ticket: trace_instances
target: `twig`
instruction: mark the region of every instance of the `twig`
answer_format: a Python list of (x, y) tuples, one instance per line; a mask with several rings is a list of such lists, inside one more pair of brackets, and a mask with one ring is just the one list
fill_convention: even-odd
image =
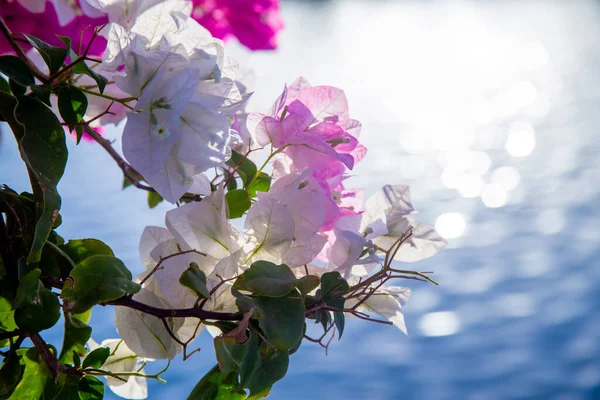
[(160, 269), (163, 262), (169, 259), (177, 256), (186, 254), (191, 253), (195, 253), (204, 256), (206, 256), (206, 254), (201, 252), (194, 249), (190, 249), (192, 250), (187, 250), (178, 252), (164, 257), (161, 257), (159, 261), (153, 269), (141, 280), (139, 284), (142, 285), (155, 273)]
[(20, 58), (25, 62), (36, 78), (45, 83), (48, 82), (47, 76), (37, 68), (33, 62), (27, 57), (22, 49), (15, 40), (15, 36), (10, 30), (1, 16), (0, 18), (0, 31), (7, 40), (19, 58)]
[(38, 333), (29, 333), (28, 335), (34, 345), (38, 350), (45, 362), (54, 380), (56, 380), (58, 376), (59, 365), (56, 356), (50, 352), (48, 346), (41, 337)]

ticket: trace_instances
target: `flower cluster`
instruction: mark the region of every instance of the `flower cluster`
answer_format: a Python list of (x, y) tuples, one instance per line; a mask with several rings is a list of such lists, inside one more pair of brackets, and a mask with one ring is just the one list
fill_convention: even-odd
[[(55, 0), (51, 2), (46, 0), (1, 0), (0, 4), (2, 8), (0, 14), (10, 29), (14, 32), (21, 32), (38, 38), (54, 46), (61, 46), (62, 43), (58, 36), (70, 38), (73, 48), (82, 52), (91, 40), (95, 27), (100, 26), (108, 22), (107, 17), (84, 0), (71, 1), (65, 0)], [(100, 55), (106, 47), (106, 42), (102, 37), (93, 41), (88, 51), (88, 55)], [(11, 53), (12, 49), (7, 41), (2, 40), (0, 44), (0, 54)]]
[[(110, 21), (129, 27), (141, 13), (161, 2), (159, 0), (1, 0), (2, 9), (1, 14), (11, 31), (29, 34), (55, 46), (60, 46), (61, 42), (57, 35), (71, 38), (75, 49), (80, 49), (89, 42), (95, 28), (103, 25)], [(209, 31), (216, 38), (226, 40), (234, 36), (245, 46), (252, 50), (271, 50), (277, 47), (276, 35), (284, 27), (279, 12), (279, 0), (193, 0), (189, 5), (194, 7), (191, 16)], [(101, 55), (106, 45), (105, 39), (94, 40), (87, 52), (91, 55)], [(13, 52), (4, 40), (0, 45), (0, 54)]]
[(192, 4), (188, 2), (169, 0), (153, 6), (137, 17), (130, 29), (115, 23), (111, 24), (108, 36), (108, 46), (103, 58), (102, 69), (111, 74), (120, 90), (138, 99), (135, 109), (129, 116), (123, 134), (123, 151), (129, 162), (167, 201), (176, 202), (186, 191), (202, 194), (210, 194), (210, 186), (203, 172), (226, 161), (230, 154), (229, 144), (232, 139), (229, 120), (243, 105), (248, 96), (241, 90), (235, 79), (238, 66), (234, 60), (225, 56), (222, 42), (214, 38), (191, 17)]
[[(189, 346), (204, 328), (213, 336), (218, 365), (201, 379), (189, 398), (205, 398), (209, 394), (230, 398), (262, 398), (287, 371), (289, 358), (305, 339), (323, 345), (323, 337), (343, 333), (346, 315), (393, 326), (407, 333), (402, 310), (411, 293), (409, 288), (387, 285), (391, 279), (412, 279), (435, 282), (426, 273), (396, 268), (395, 262), (413, 262), (432, 256), (447, 244), (431, 226), (416, 221), (407, 185), (386, 185), (364, 202), (364, 189), (349, 187), (350, 173), (368, 152), (359, 140), (362, 124), (351, 117), (345, 91), (331, 86), (313, 86), (301, 77), (285, 88), (268, 112), (248, 112), (251, 74), (228, 55), (223, 40), (233, 35), (251, 49), (275, 48), (275, 35), (281, 28), (277, 0), (85, 0), (11, 0), (2, 13), (2, 32), (16, 55), (0, 56), (0, 90), (0, 119), (10, 124), (29, 172), (34, 194), (19, 194), (4, 186), (0, 187), (0, 205), (12, 211), (0, 213), (3, 231), (5, 214), (10, 258), (2, 258), (2, 286), (18, 289), (0, 292), (0, 336), (8, 350), (1, 372), (21, 368), (25, 349), (29, 360), (43, 359), (47, 368), (22, 373), (23, 377), (46, 374), (53, 381), (48, 392), (26, 395), (43, 398), (101, 398), (97, 376), (105, 376), (108, 387), (119, 396), (138, 399), (148, 397), (146, 378), (160, 379), (160, 373), (149, 375), (144, 370), (147, 361), (190, 357)], [(165, 227), (147, 226), (141, 235), (139, 250), (144, 270), (135, 278), (106, 244), (94, 239), (63, 240), (56, 232), (61, 202), (57, 187), (68, 159), (63, 129), (88, 135), (108, 152), (122, 170), (126, 183), (147, 191), (150, 208), (164, 200), (177, 206), (166, 213)], [(121, 338), (106, 340), (99, 344), (92, 340), (85, 313), (97, 304), (116, 306), (115, 326)], [(61, 354), (51, 350), (38, 333), (55, 325), (64, 313), (65, 337)], [(121, 139), (123, 156), (99, 132), (106, 125), (126, 120)], [(26, 36), (33, 49), (26, 55), (9, 29), (33, 32), (48, 43)], [(0, 384), (16, 397), (26, 397), (25, 380)], [(315, 340), (306, 333), (306, 318), (321, 324), (325, 333)], [(62, 46), (49, 33), (60, 33), (77, 39)], [(27, 336), (36, 345), (29, 350), (19, 347)]]

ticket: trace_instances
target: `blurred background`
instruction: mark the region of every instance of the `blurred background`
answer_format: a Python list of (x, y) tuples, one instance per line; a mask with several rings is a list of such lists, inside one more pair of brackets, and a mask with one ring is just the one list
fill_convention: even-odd
[[(366, 188), (368, 197), (386, 183), (411, 185), (414, 206), (420, 211), (419, 220), (431, 223), (451, 244), (433, 258), (406, 267), (434, 272), (440, 287), (414, 282), (398, 282), (414, 290), (405, 312), (409, 338), (393, 327), (350, 320), (341, 342), (334, 341), (327, 356), (319, 346), (306, 341), (292, 359), (287, 376), (274, 387), (270, 399), (600, 399), (600, 133), (600, 2), (594, 1), (294, 1), (282, 1), (282, 11), (286, 27), (281, 33), (279, 51), (251, 55), (232, 43), (232, 52), (258, 74), (252, 109), (266, 111), (285, 85), (302, 75), (312, 83), (343, 87), (349, 100), (351, 116), (364, 124), (361, 140), (370, 150), (348, 186)], [(64, 204), (62, 234), (65, 238), (96, 237), (108, 243), (135, 274), (143, 269), (136, 248), (145, 225), (162, 225), (166, 204), (148, 211), (144, 192), (129, 189), (121, 192), (121, 172), (100, 147), (84, 142), (76, 150), (73, 142), (69, 165), (60, 186)], [(211, 338), (204, 333), (197, 342), (202, 350), (184, 363), (179, 358), (164, 376), (170, 384), (150, 383), (150, 399), (182, 399), (215, 362)], [(5, 133), (0, 146), (0, 181), (18, 190), (25, 190), (26, 175), (12, 139)], [(94, 337), (97, 341), (116, 336), (112, 309), (99, 309), (93, 314)], [(118, 138), (118, 131), (108, 131), (107, 137)], [(150, 368), (162, 369), (162, 361)], [(116, 398), (107, 390), (107, 399)]]

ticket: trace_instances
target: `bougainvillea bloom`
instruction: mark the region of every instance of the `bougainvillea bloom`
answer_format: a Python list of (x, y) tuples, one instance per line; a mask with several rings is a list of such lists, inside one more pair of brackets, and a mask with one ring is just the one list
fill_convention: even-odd
[[(63, 43), (57, 36), (66, 36), (70, 38), (72, 47), (79, 55), (85, 50), (92, 37), (95, 28), (108, 22), (108, 18), (84, 2), (77, 2), (65, 0), (56, 0), (51, 3), (44, 0), (30, 1), (0, 0), (0, 15), (4, 20), (11, 31), (18, 33), (24, 33), (38, 38), (54, 46), (63, 47)], [(101, 37), (96, 37), (88, 51), (88, 55), (101, 55), (106, 46), (106, 40)], [(6, 40), (0, 40), (0, 54), (13, 53), (12, 49)], [(26, 48), (29, 47), (24, 43), (20, 43)]]
[(192, 17), (211, 32), (214, 37), (226, 40), (235, 36), (242, 44), (252, 50), (268, 50), (277, 48), (276, 35), (284, 27), (279, 12), (279, 0), (193, 0), (194, 8)]

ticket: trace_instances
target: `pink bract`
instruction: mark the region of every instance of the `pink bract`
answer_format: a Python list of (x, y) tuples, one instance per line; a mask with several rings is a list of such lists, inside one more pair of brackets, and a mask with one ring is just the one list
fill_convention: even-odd
[[(109, 21), (106, 17), (92, 18), (83, 14), (77, 16), (62, 27), (59, 21), (59, 17), (54, 7), (50, 2), (46, 2), (44, 13), (33, 13), (14, 0), (0, 0), (0, 14), (10, 29), (15, 33), (24, 33), (38, 38), (56, 47), (64, 47), (63, 43), (58, 36), (66, 36), (70, 38), (72, 49), (78, 54), (83, 53), (93, 34), (94, 28)], [(106, 46), (106, 40), (98, 36), (91, 45), (88, 55), (101, 55)], [(3, 39), (0, 43), (0, 54), (13, 53), (12, 49), (7, 41)], [(23, 48), (30, 48), (26, 43), (21, 43)]]
[(193, 0), (194, 7), (192, 17), (211, 32), (214, 37), (225, 40), (235, 37), (245, 46), (252, 50), (271, 50), (277, 47), (276, 35), (284, 27), (279, 11), (279, 0)]

